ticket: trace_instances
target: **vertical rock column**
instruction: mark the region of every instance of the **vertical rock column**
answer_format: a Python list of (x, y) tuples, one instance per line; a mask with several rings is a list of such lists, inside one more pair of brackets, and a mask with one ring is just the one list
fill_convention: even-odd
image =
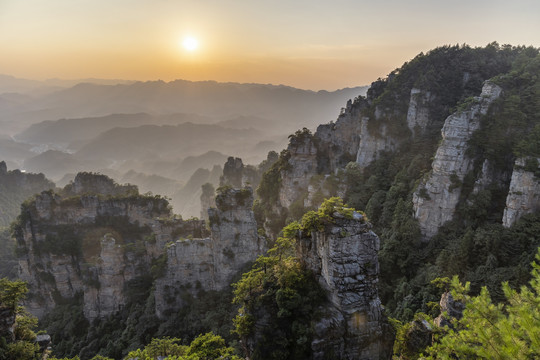
[(415, 216), (418, 220), (423, 236), (428, 239), (434, 236), (441, 225), (452, 219), (461, 194), (461, 185), (467, 173), (472, 170), (473, 162), (466, 154), (468, 143), (473, 133), (479, 129), (481, 116), (486, 114), (491, 103), (500, 96), (502, 89), (498, 86), (488, 81), (484, 85), (481, 95), (475, 98), (469, 106), (449, 116), (445, 121), (442, 131), (442, 141), (437, 150), (432, 166), (432, 171), (425, 181), (421, 183), (413, 195), (413, 203)]
[(377, 359), (390, 357), (393, 340), (389, 326), (383, 313), (377, 289), (379, 269), (378, 261), (379, 239), (370, 229), (370, 225), (364, 221), (360, 214), (355, 213), (354, 219), (344, 219), (336, 212), (334, 224), (327, 227), (325, 231), (312, 234), (310, 238), (303, 238), (298, 241), (298, 250), (299, 256), (310, 270), (314, 272), (320, 284), (328, 293), (329, 303), (323, 310), (323, 317), (315, 326), (315, 332), (312, 344), (314, 359), (322, 359), (328, 356), (338, 359)]
[(253, 202), (253, 192), (251, 186), (240, 189), (226, 189), (216, 195), (216, 207), (208, 210), (210, 221), (211, 236), (214, 264), (216, 270), (215, 275), (216, 290), (220, 290), (230, 285), (234, 276), (244, 268), (248, 263), (252, 262), (260, 255), (264, 254), (267, 250), (266, 241), (257, 234), (257, 224), (252, 210)]
[(208, 210), (210, 230), (210, 237), (201, 239), (182, 239), (167, 245), (167, 266), (165, 276), (157, 280), (155, 295), (157, 316), (164, 318), (171, 311), (175, 311), (184, 306), (180, 294), (186, 291), (196, 298), (200, 290), (223, 290), (229, 286), (236, 275), (259, 256), (267, 251), (266, 241), (257, 234), (257, 226), (252, 209), (253, 201), (253, 193), (251, 188), (235, 189), (225, 186), (216, 196), (216, 207)]
[(503, 216), (503, 226), (508, 227), (512, 226), (520, 217), (526, 214), (532, 213), (540, 209), (540, 179), (536, 176), (534, 172), (527, 170), (526, 165), (527, 161), (535, 161), (538, 165), (538, 159), (533, 158), (527, 159), (521, 158), (516, 160), (513, 171), (509, 190), (506, 201), (506, 205)]

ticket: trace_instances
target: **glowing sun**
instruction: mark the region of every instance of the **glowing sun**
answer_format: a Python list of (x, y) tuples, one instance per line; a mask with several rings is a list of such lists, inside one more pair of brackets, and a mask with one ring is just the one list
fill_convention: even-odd
[(189, 52), (191, 52), (195, 51), (198, 47), (199, 44), (197, 39), (193, 37), (190, 36), (186, 37), (185, 37), (182, 43), (183, 48)]

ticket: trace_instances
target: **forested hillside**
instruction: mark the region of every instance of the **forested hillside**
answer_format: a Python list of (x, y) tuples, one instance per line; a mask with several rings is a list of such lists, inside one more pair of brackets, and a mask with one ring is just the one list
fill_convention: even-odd
[(6, 276), (12, 278), (17, 277), (17, 262), (15, 256), (15, 243), (10, 234), (9, 227), (11, 223), (17, 216), (20, 212), (20, 205), (29, 197), (44, 190), (54, 188), (54, 184), (50, 181), (42, 174), (27, 174), (17, 170), (12, 170), (8, 171), (5, 161), (0, 161), (0, 247), (3, 249), (0, 253), (0, 277)]
[[(164, 198), (129, 193), (119, 197), (101, 193), (99, 188), (74, 194), (73, 183), (60, 193), (47, 192), (27, 204), (16, 225), (20, 260), (30, 284), (32, 311), (41, 311), (41, 325), (53, 335), (55, 355), (89, 359), (97, 353), (117, 359), (128, 356), (155, 357), (156, 337), (172, 336), (160, 341), (180, 359), (195, 356), (194, 344), (214, 343), (217, 356), (268, 359), (390, 358), (393, 344), (395, 356), (411, 360), (425, 354), (434, 358), (529, 358), (538, 356), (538, 265), (530, 266), (540, 245), (540, 50), (492, 43), (484, 47), (444, 46), (418, 56), (373, 84), (366, 95), (349, 100), (335, 122), (320, 125), (315, 133), (305, 128), (289, 136), (289, 146), (278, 155), (272, 152), (259, 167), (245, 167), (240, 159), (228, 158), (217, 192), (206, 183), (201, 200), (212, 207), (208, 213), (208, 229), (198, 220), (180, 220), (171, 213)], [(66, 233), (81, 246), (73, 255), (60, 246)], [(118, 186), (96, 174), (81, 174), (83, 178)], [(492, 338), (506, 345), (482, 351)], [(39, 246), (49, 241), (56, 245), (49, 250)], [(85, 245), (94, 249), (90, 256), (83, 251)], [(247, 185), (259, 183), (255, 192)]]
[[(380, 295), (388, 315), (405, 322), (412, 320), (417, 311), (439, 313), (429, 305), (440, 300), (441, 292), (431, 281), (437, 278), (458, 275), (461, 281), (469, 281), (472, 295), (486, 285), (494, 302), (506, 301), (500, 283), (507, 280), (513, 288), (526, 284), (530, 278), (530, 264), (540, 243), (537, 191), (538, 147), (537, 131), (540, 121), (540, 56), (535, 48), (503, 46), (493, 43), (484, 48), (471, 48), (467, 46), (445, 46), (420, 55), (371, 86), (366, 98), (359, 97), (350, 103), (335, 123), (320, 126), (313, 135), (306, 129), (291, 136), (289, 147), (264, 177), (258, 190), (260, 201), (255, 207), (260, 226), (271, 236), (285, 224), (318, 205), (325, 196), (341, 195), (350, 206), (364, 210), (381, 238), (380, 265)], [(438, 223), (423, 222), (422, 211), (449, 219)], [(521, 210), (508, 222), (502, 213), (511, 213), (515, 202)], [(440, 190), (429, 186), (431, 179), (441, 186)], [(465, 128), (464, 138), (454, 138)]]

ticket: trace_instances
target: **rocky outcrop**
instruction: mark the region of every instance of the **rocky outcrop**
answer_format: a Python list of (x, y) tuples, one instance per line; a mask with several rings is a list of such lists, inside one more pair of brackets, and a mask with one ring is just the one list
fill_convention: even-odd
[(208, 209), (212, 207), (216, 207), (215, 200), (215, 191), (214, 186), (210, 183), (204, 183), (201, 188), (202, 192), (200, 197), (201, 207), (201, 211), (200, 218), (206, 221), (210, 220), (208, 219)]
[(322, 287), (328, 292), (329, 304), (321, 312), (325, 315), (314, 325), (315, 332), (312, 347), (314, 359), (322, 359), (330, 357), (337, 359), (380, 359), (391, 358), (393, 335), (383, 313), (383, 309), (378, 296), (378, 280), (379, 268), (377, 255), (380, 244), (379, 238), (370, 230), (370, 226), (359, 213), (354, 213), (353, 219), (349, 219), (340, 214), (334, 213), (335, 221), (323, 231), (313, 232), (311, 236), (299, 239), (297, 243), (298, 256), (315, 275)]
[(213, 256), (216, 269), (215, 280), (215, 289), (219, 290), (230, 284), (233, 277), (249, 263), (253, 262), (258, 256), (266, 253), (267, 247), (265, 239), (257, 234), (257, 226), (252, 209), (253, 203), (253, 193), (252, 188), (246, 187), (242, 189), (227, 189), (216, 195), (216, 208), (209, 209), (211, 239), (213, 246)]
[(491, 160), (485, 159), (483, 163), (479, 174), (474, 184), (473, 193), (475, 194), (492, 186), (500, 187), (502, 186), (507, 188), (510, 181), (511, 176), (511, 172), (506, 171), (502, 171), (496, 168)]
[(511, 179), (509, 191), (506, 200), (506, 205), (503, 216), (503, 226), (508, 227), (512, 226), (521, 216), (540, 210), (540, 178), (535, 174), (540, 168), (538, 165), (540, 159), (532, 158), (520, 158), (515, 161), (514, 168)]
[[(15, 228), (20, 253), (25, 254), (19, 258), (19, 277), (28, 282), (31, 295), (26, 304), (27, 308), (39, 317), (63, 301), (78, 298), (82, 299), (84, 316), (88, 319), (104, 318), (114, 314), (132, 301), (130, 290), (154, 276), (156, 312), (160, 317), (168, 311), (177, 311), (183, 304), (181, 294), (184, 290), (196, 297), (200, 291), (221, 290), (229, 286), (232, 280), (244, 267), (266, 251), (266, 242), (257, 233), (257, 227), (252, 210), (253, 193), (251, 188), (236, 189), (223, 187), (215, 199), (217, 208), (209, 209), (210, 231), (206, 230), (205, 223), (196, 219), (185, 221), (173, 215), (166, 200), (158, 196), (139, 195), (132, 186), (120, 186), (102, 175), (84, 174), (59, 193), (49, 191), (41, 193), (33, 202), (26, 204)], [(102, 189), (105, 194), (94, 192)]]
[(182, 299), (179, 295), (185, 290), (195, 297), (200, 290), (222, 290), (229, 286), (235, 276), (258, 257), (266, 252), (267, 248), (265, 240), (257, 234), (257, 226), (252, 209), (253, 201), (253, 193), (251, 188), (247, 187), (242, 189), (224, 188), (216, 195), (216, 208), (208, 209), (210, 229), (210, 237), (199, 239), (181, 239), (167, 247), (167, 267), (165, 276), (156, 281), (156, 307), (158, 316), (164, 316), (169, 312), (182, 306)]
[(221, 176), (220, 181), (220, 186), (229, 185), (233, 187), (239, 188), (243, 186), (242, 181), (244, 166), (242, 161), (243, 160), (239, 158), (229, 157), (227, 161), (224, 165), (222, 178)]
[(281, 171), (281, 185), (279, 193), (279, 199), (280, 205), (287, 208), (304, 193), (306, 193), (311, 177), (317, 173), (317, 149), (315, 145), (315, 141), (309, 130), (302, 133), (298, 133), (297, 136), (291, 136), (287, 151), (290, 155), (287, 161), (287, 166)]
[(430, 121), (429, 114), (429, 107), (427, 106), (432, 99), (432, 96), (430, 92), (415, 88), (411, 88), (409, 105), (407, 113), (407, 124), (414, 136), (422, 135)]
[(328, 174), (326, 175), (317, 177), (313, 177), (310, 179), (310, 183), (307, 189), (307, 195), (303, 203), (304, 208), (317, 208), (322, 203), (324, 199), (327, 199), (333, 196), (337, 196), (344, 199), (347, 190), (345, 184), (339, 181), (337, 177), (333, 175)]
[[(343, 168), (351, 161), (355, 161), (363, 168), (367, 167), (377, 156), (380, 151), (394, 151), (399, 141), (390, 135), (386, 125), (381, 122), (383, 115), (381, 111), (375, 111), (374, 116), (369, 117), (364, 114), (364, 110), (368, 107), (368, 102), (362, 97), (357, 97), (354, 102), (349, 101), (346, 107), (335, 122), (318, 126), (315, 136), (317, 138), (320, 155), (319, 164), (319, 168), (326, 173), (335, 173), (338, 169)], [(370, 124), (378, 124), (372, 127), (378, 130), (370, 130)]]
[(318, 140), (320, 150), (324, 157), (323, 161), (328, 162), (323, 165), (321, 170), (327, 173), (332, 173), (345, 166), (350, 162), (356, 160), (361, 138), (364, 134), (364, 141), (367, 133), (362, 133), (362, 125), (360, 120), (362, 117), (362, 112), (366, 106), (365, 98), (359, 97), (353, 102), (349, 100), (346, 107), (338, 117), (336, 121), (318, 126), (315, 136)]
[(461, 319), (463, 315), (463, 311), (465, 310), (465, 304), (459, 301), (455, 300), (449, 291), (446, 292), (441, 295), (440, 305), (441, 313), (438, 317), (434, 319), (434, 322), (437, 326), (442, 327), (446, 326), (453, 327), (452, 323), (452, 319)]
[(423, 319), (418, 319), (411, 322), (411, 326), (407, 331), (405, 335), (405, 341), (401, 351), (401, 355), (405, 358), (409, 358), (402, 355), (409, 355), (413, 358), (415, 354), (421, 353), (428, 345), (429, 347), (432, 343), (433, 333), (433, 328), (427, 320)]
[(161, 256), (166, 244), (182, 236), (204, 237), (207, 233), (203, 222), (196, 220), (184, 221), (173, 216), (166, 200), (159, 197), (138, 195), (130, 191), (128, 195), (107, 196), (88, 192), (101, 184), (101, 175), (97, 175), (97, 184), (80, 190), (85, 195), (67, 196), (48, 191), (41, 193), (33, 202), (26, 204), (15, 226), (15, 235), (18, 243), (19, 259), (19, 277), (28, 282), (30, 295), (25, 305), (31, 313), (39, 317), (63, 300), (82, 297), (84, 314), (88, 319), (103, 318), (116, 312), (129, 300), (127, 292), (132, 282), (136, 282), (148, 275), (153, 262)]
[(356, 158), (356, 162), (363, 168), (368, 166), (372, 161), (376, 159), (380, 151), (394, 151), (399, 143), (399, 141), (395, 139), (389, 134), (387, 126), (385, 124), (381, 125), (380, 134), (371, 135), (368, 129), (368, 124), (371, 120), (367, 117), (363, 117), (361, 120), (360, 142)]
[(488, 81), (484, 85), (481, 95), (473, 99), (473, 101), (447, 118), (442, 131), (442, 141), (437, 150), (432, 166), (432, 171), (428, 176), (419, 186), (413, 195), (413, 201), (415, 216), (418, 220), (423, 236), (428, 239), (435, 235), (441, 225), (452, 219), (461, 193), (461, 186), (466, 174), (473, 169), (473, 159), (469, 158), (466, 153), (468, 142), (472, 135), (480, 126), (480, 117), (486, 114), (491, 103), (500, 96), (502, 89), (498, 86)]
[[(223, 174), (220, 178), (220, 186), (230, 186), (234, 188), (240, 188), (246, 186), (251, 186), (256, 187), (260, 181), (261, 174), (254, 166), (248, 165), (244, 165), (242, 159), (239, 158), (229, 157), (223, 168)], [(202, 211), (206, 211), (207, 208), (202, 208)]]

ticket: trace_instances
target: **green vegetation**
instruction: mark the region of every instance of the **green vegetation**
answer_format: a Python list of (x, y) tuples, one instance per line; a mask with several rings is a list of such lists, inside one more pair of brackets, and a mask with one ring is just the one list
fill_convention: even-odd
[[(145, 344), (150, 344), (155, 338), (170, 337), (180, 337), (188, 341), (195, 339), (198, 335), (210, 331), (230, 343), (233, 339), (231, 332), (233, 326), (231, 321), (237, 308), (232, 303), (232, 290), (220, 291), (205, 291), (199, 290), (197, 298), (193, 297), (188, 289), (183, 289), (173, 295), (182, 299), (183, 307), (177, 312), (165, 314), (165, 320), (156, 318), (152, 277), (140, 277), (129, 282), (126, 291), (128, 298), (127, 304), (117, 313), (105, 319), (97, 320), (90, 324), (83, 315), (82, 295), (68, 303), (58, 305), (41, 320), (39, 328), (45, 329), (51, 334), (54, 345), (52, 354), (57, 357), (78, 357), (82, 360), (91, 359), (97, 354), (114, 359), (123, 359), (129, 352), (138, 349), (143, 352)], [(189, 357), (186, 359), (196, 359), (196, 357)]]
[[(411, 87), (429, 91), (435, 97), (428, 103), (433, 125), (424, 134), (403, 142), (399, 150), (393, 153), (380, 153), (374, 162), (362, 170), (353, 162), (344, 168), (343, 180), (347, 187), (345, 202), (356, 208), (364, 209), (381, 239), (380, 263), (381, 267), (380, 296), (390, 315), (403, 321), (410, 321), (418, 311), (429, 312), (428, 302), (438, 302), (438, 289), (429, 282), (436, 278), (458, 274), (465, 281), (470, 281), (472, 294), (478, 294), (482, 285), (487, 286), (495, 302), (505, 301), (498, 285), (503, 281), (509, 281), (512, 286), (519, 286), (528, 282), (528, 267), (536, 248), (540, 243), (540, 237), (532, 230), (538, 227), (540, 219), (534, 215), (525, 217), (510, 229), (504, 229), (500, 224), (504, 207), (508, 183), (494, 184), (473, 194), (474, 183), (485, 159), (489, 159), (498, 174), (511, 173), (516, 156), (536, 157), (537, 135), (535, 128), (540, 115), (538, 100), (540, 72), (538, 50), (530, 48), (502, 46), (491, 44), (484, 48), (471, 49), (467, 46), (443, 47), (421, 55), (394, 72), (387, 79), (374, 83), (367, 96), (374, 101), (370, 108), (390, 109), (384, 114), (381, 122), (389, 126), (400, 120), (386, 114), (405, 115)], [(469, 155), (474, 159), (475, 169), (462, 180), (452, 176), (452, 190), (460, 189), (460, 200), (453, 221), (442, 227), (437, 235), (426, 244), (422, 242), (421, 234), (412, 209), (412, 195), (423, 178), (431, 169), (432, 157), (437, 147), (442, 122), (450, 112), (473, 101), (471, 96), (479, 96), (483, 80), (499, 75), (494, 81), (504, 88), (503, 96), (493, 105), (471, 141)], [(531, 159), (525, 166), (534, 167)], [(469, 80), (464, 83), (465, 72)], [(401, 125), (396, 125), (395, 130), (399, 131)], [(420, 196), (429, 196), (425, 191)]]
[[(440, 300), (440, 290), (432, 280), (457, 275), (467, 286), (453, 280), (454, 297), (468, 304), (463, 318), (435, 333), (435, 343), (422, 345), (426, 354), (434, 358), (538, 358), (540, 286), (539, 266), (534, 264), (532, 290), (514, 291), (530, 280), (530, 263), (540, 243), (540, 213), (523, 216), (511, 229), (500, 226), (508, 185), (507, 180), (473, 191), (484, 160), (488, 158), (496, 174), (510, 174), (516, 157), (526, 157), (524, 168), (537, 173), (540, 154), (540, 58), (536, 49), (492, 44), (482, 49), (465, 46), (445, 46), (421, 55), (372, 85), (362, 115), (370, 116), (369, 130), (372, 135), (382, 135), (383, 125), (390, 135), (403, 141), (395, 153), (383, 152), (365, 169), (352, 162), (335, 175), (313, 177), (318, 187), (314, 202), (321, 201), (326, 192), (333, 194), (346, 185), (345, 201), (353, 207), (365, 210), (381, 240), (379, 294), (388, 314), (403, 324), (397, 338), (405, 342), (408, 331), (438, 314), (432, 305)], [(164, 314), (165, 321), (156, 318), (152, 283), (166, 271), (166, 256), (153, 259), (150, 273), (133, 279), (126, 290), (130, 300), (118, 314), (89, 324), (82, 314), (82, 299), (60, 305), (43, 320), (42, 324), (54, 337), (56, 355), (89, 358), (97, 354), (117, 359), (133, 354), (144, 360), (164, 355), (181, 359), (222, 357), (234, 359), (234, 352), (226, 343), (240, 347), (245, 355), (257, 359), (292, 359), (310, 357), (313, 323), (317, 320), (319, 307), (325, 300), (324, 294), (310, 272), (303, 267), (295, 252), (296, 236), (322, 230), (339, 217), (350, 218), (355, 213), (340, 198), (331, 197), (317, 210), (304, 209), (303, 200), (308, 195), (303, 192), (288, 210), (278, 206), (282, 174), (289, 170), (289, 153), (286, 149), (278, 156), (274, 154), (258, 168), (265, 171), (258, 188), (254, 210), (258, 224), (273, 234), (282, 233), (266, 256), (261, 256), (234, 286), (234, 291), (203, 292), (198, 283), (171, 290), (167, 302), (181, 301), (183, 306), (178, 312)], [(475, 102), (484, 81), (493, 78), (505, 91), (481, 121), (481, 129), (471, 138), (469, 153), (475, 168), (461, 180), (456, 174), (451, 176), (451, 191), (460, 191), (460, 200), (453, 220), (444, 225), (428, 243), (423, 241), (418, 223), (413, 216), (412, 195), (431, 168), (432, 157), (438, 145), (440, 129), (445, 118), (454, 111), (464, 111)], [(81, 252), (93, 253), (97, 250), (85, 243), (84, 224), (75, 229), (49, 228), (44, 244), (35, 246), (35, 250), (80, 257)], [(152, 241), (150, 230), (118, 217), (104, 217), (97, 220), (100, 226), (116, 232), (114, 238), (135, 256), (145, 241)], [(412, 87), (429, 94), (428, 109), (431, 122), (426, 131), (409, 139), (406, 115)], [(317, 140), (304, 128), (289, 137), (292, 145)], [(15, 235), (31, 212), (27, 202), (14, 229)], [(397, 348), (403, 359), (416, 358), (418, 353), (404, 351), (399, 342)], [(240, 192), (235, 195), (238, 203), (243, 203), (248, 193)], [(45, 282), (51, 282), (50, 274), (42, 270), (39, 277)], [(163, 209), (163, 199), (155, 197), (154, 209)], [(282, 228), (289, 218), (300, 219)], [(234, 344), (231, 329), (241, 341)], [(429, 195), (425, 189), (419, 196), (428, 199)], [(232, 258), (233, 254), (226, 250), (222, 254)], [(80, 201), (79, 196), (64, 201)]]
[(380, 134), (381, 127), (385, 124), (389, 135), (399, 138), (407, 137), (410, 133), (406, 123), (406, 118), (411, 89), (416, 88), (430, 94), (430, 99), (427, 104), (431, 123), (425, 135), (438, 138), (439, 132), (446, 117), (456, 110), (459, 104), (465, 105), (473, 100), (472, 96), (478, 96), (484, 81), (500, 74), (507, 73), (511, 68), (513, 62), (522, 54), (537, 50), (528, 48), (491, 43), (487, 46), (482, 48), (472, 48), (467, 45), (443, 46), (432, 50), (425, 54), (421, 53), (398, 69), (391, 72), (386, 79), (380, 79), (372, 84), (368, 91), (367, 98), (372, 100), (372, 104), (364, 113), (369, 116), (374, 116), (377, 108), (381, 115), (378, 122), (370, 121), (368, 125), (370, 134), (375, 135)]
[[(317, 211), (310, 211), (303, 216), (300, 222), (292, 222), (282, 230), (283, 236), (277, 239), (274, 247), (268, 251), (267, 256), (260, 256), (250, 270), (242, 275), (242, 279), (234, 285), (234, 302), (241, 306), (234, 321), (234, 332), (241, 338), (245, 355), (250, 358), (261, 359), (298, 359), (309, 358), (313, 333), (311, 325), (318, 315), (316, 308), (325, 301), (324, 293), (314, 278), (312, 273), (303, 267), (300, 260), (296, 257), (295, 244), (299, 232), (309, 235), (310, 232), (322, 230), (325, 224), (335, 222), (334, 214), (352, 219), (354, 209), (345, 206), (340, 198), (335, 197), (325, 201)], [(264, 326), (256, 326), (260, 318), (265, 320)], [(252, 347), (244, 346), (251, 343)]]
[(190, 345), (180, 345), (180, 339), (174, 338), (153, 339), (152, 342), (143, 349), (130, 352), (125, 359), (136, 358), (140, 360), (154, 360), (161, 356), (173, 360), (211, 360), (215, 359), (234, 360), (241, 360), (238, 356), (234, 355), (234, 349), (226, 346), (225, 341), (223, 338), (210, 332), (205, 334), (200, 335), (193, 340)]
[(54, 184), (45, 178), (44, 174), (27, 174), (17, 170), (0, 173), (0, 227), (4, 227), (9, 226), (11, 222), (15, 219), (20, 212), (22, 203), (27, 199), (33, 195), (49, 189), (54, 188)]
[[(12, 336), (6, 333), (0, 333), (0, 360), (7, 360), (18, 359), (23, 360), (39, 360), (42, 356), (39, 346), (35, 343), (36, 335), (33, 330), (37, 324), (37, 319), (27, 313), (23, 307), (19, 306), (28, 291), (25, 283), (21, 281), (11, 281), (3, 277), (0, 281), (0, 308), (3, 316), (12, 318), (14, 322), (14, 331)], [(9, 325), (9, 320), (5, 318), (1, 320), (8, 322), (2, 324), (2, 326)], [(2, 331), (8, 330), (4, 328)]]
[[(528, 286), (523, 285), (518, 292), (506, 282), (502, 283), (503, 302), (494, 302), (487, 288), (483, 286), (477, 296), (470, 296), (471, 283), (462, 284), (457, 276), (436, 280), (450, 291), (453, 299), (465, 305), (462, 316), (458, 318), (449, 316), (446, 312), (442, 314), (448, 321), (450, 325), (437, 326), (431, 316), (421, 313), (416, 314), (415, 322), (403, 325), (397, 322), (398, 336), (394, 349), (396, 357), (403, 359), (534, 359), (540, 358), (540, 265), (533, 261), (532, 278)], [(413, 339), (416, 324), (423, 320), (427, 325), (424, 341)], [(540, 248), (535, 257), (540, 262)]]
[(13, 280), (16, 276), (17, 264), (15, 253), (16, 244), (14, 240), (11, 235), (10, 229), (7, 227), (0, 227), (0, 249), (3, 249), (0, 253), (0, 277), (6, 277)]
[[(183, 345), (181, 339), (168, 337), (158, 338), (152, 339), (150, 343), (143, 348), (131, 351), (123, 358), (126, 360), (132, 359), (145, 360), (156, 360), (160, 358), (165, 358), (169, 360), (212, 360), (216, 359), (231, 360), (241, 360), (238, 356), (234, 355), (234, 349), (226, 346), (225, 340), (221, 337), (210, 332), (198, 336), (188, 345)], [(114, 360), (111, 358), (100, 355), (96, 355), (89, 360)], [(51, 360), (81, 360), (78, 356), (71, 358), (48, 358)]]
[(263, 175), (256, 192), (258, 199), (254, 201), (253, 209), (258, 225), (268, 227), (276, 235), (285, 224), (288, 213), (287, 209), (281, 208), (276, 212), (276, 205), (278, 201), (281, 184), (281, 173), (287, 170), (290, 166), (289, 162), (290, 154), (287, 150), (283, 150), (279, 157)]
[(515, 61), (511, 71), (494, 79), (497, 84), (503, 88), (504, 94), (491, 108), (489, 113), (482, 121), (481, 129), (474, 133), (470, 143), (471, 147), (469, 154), (488, 159), (500, 168), (508, 168), (508, 161), (512, 167), (514, 157), (540, 157), (540, 149), (538, 145), (540, 141), (540, 131), (538, 123), (540, 116), (540, 65), (540, 56), (537, 49), (525, 49)]

